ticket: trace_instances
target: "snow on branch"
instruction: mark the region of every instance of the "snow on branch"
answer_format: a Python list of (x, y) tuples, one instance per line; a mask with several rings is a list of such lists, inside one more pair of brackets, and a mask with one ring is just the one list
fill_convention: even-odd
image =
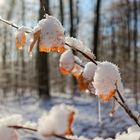
[[(1, 21), (17, 29), (16, 43), (16, 47), (20, 49), (25, 45), (26, 41), (26, 32), (31, 36), (30, 43), (28, 50), (30, 54), (32, 54), (32, 50), (36, 42), (39, 41), (39, 52), (56, 52), (61, 54), (59, 63), (60, 71), (63, 75), (72, 74), (76, 78), (78, 83), (79, 89), (90, 92), (96, 95), (103, 101), (108, 101), (112, 98), (114, 98), (126, 112), (130, 118), (134, 120), (140, 128), (140, 123), (139, 119), (131, 110), (126, 103), (123, 96), (123, 86), (121, 81), (121, 77), (119, 72), (119, 68), (114, 64), (106, 61), (102, 62), (95, 62), (95, 56), (89, 48), (85, 47), (82, 42), (75, 38), (71, 37), (65, 37), (64, 33), (64, 29), (62, 25), (56, 18), (52, 16), (46, 15), (46, 18), (39, 21), (37, 25), (32, 29), (25, 27), (20, 27), (8, 21), (3, 19), (0, 16), (0, 21)], [(73, 134), (71, 127), (73, 123), (74, 114), (76, 113), (68, 107), (64, 106), (61, 106), (52, 109), (49, 113), (42, 117), (38, 123), (40, 127), (37, 130), (43, 135), (47, 136), (51, 134), (59, 135), (66, 134)], [(78, 57), (74, 55), (72, 50), (81, 53), (89, 61), (83, 64)], [(60, 122), (63, 122), (63, 126), (62, 129), (58, 129)], [(60, 118), (64, 118), (61, 120), (57, 120), (56, 118)], [(63, 113), (59, 114), (56, 109)], [(43, 126), (45, 121), (48, 125)], [(55, 118), (53, 121), (52, 118)], [(62, 117), (61, 115), (65, 115)]]

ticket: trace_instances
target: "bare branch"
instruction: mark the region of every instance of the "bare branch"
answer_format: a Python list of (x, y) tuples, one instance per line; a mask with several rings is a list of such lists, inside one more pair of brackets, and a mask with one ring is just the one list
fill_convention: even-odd
[(17, 29), (19, 29), (19, 26), (18, 26), (11, 22), (7, 20), (1, 18), (1, 15), (0, 17), (0, 21), (1, 21)]
[(77, 49), (73, 46), (72, 46), (65, 42), (65, 45), (69, 46), (72, 50), (79, 52), (85, 57), (95, 64), (97, 65), (97, 62), (91, 57), (84, 52), (82, 52), (82, 51)]
[(35, 129), (27, 127), (15, 125), (11, 125), (7, 127), (17, 129), (23, 129), (33, 131), (37, 131), (37, 129)]
[[(9, 21), (2, 18), (1, 17), (0, 15), (0, 21), (4, 22), (2, 23), (6, 23), (6, 24), (11, 26), (17, 29), (21, 28), (20, 27), (13, 23)], [(31, 33), (31, 31), (26, 31), (26, 33)]]
[[(8, 126), (9, 128), (20, 129), (28, 130), (32, 131), (37, 132), (37, 129), (35, 129), (27, 127), (22, 126), (12, 125), (13, 126)], [(65, 140), (78, 140), (76, 139), (75, 139), (71, 138), (73, 139), (69, 138), (65, 137), (65, 136), (54, 134), (50, 135), (53, 136), (57, 138), (59, 138)], [(48, 137), (49, 137), (49, 136), (48, 135)]]
[(118, 89), (117, 85), (117, 81), (115, 84), (116, 88), (116, 91), (119, 97), (122, 102), (122, 103), (126, 103), (125, 102), (121, 94)]
[(140, 127), (140, 123), (138, 119), (133, 113), (126, 103), (118, 89), (117, 84), (116, 87), (116, 91), (121, 101), (119, 101), (119, 100), (115, 95), (114, 98), (121, 106), (122, 107), (123, 107), (125, 111), (129, 116), (130, 118), (134, 120), (139, 127)]
[[(90, 57), (90, 56), (80, 50), (76, 49), (74, 46), (69, 45), (68, 43), (65, 43), (65, 45), (69, 46), (71, 49), (81, 53), (81, 54), (92, 62), (97, 65), (97, 62), (94, 60), (94, 58)], [(13, 23), (0, 17), (0, 21), (1, 21), (7, 24), (6, 24), (11, 26), (17, 29), (21, 28), (15, 24)], [(31, 31), (26, 31), (26, 33), (31, 33)], [(42, 5), (44, 5), (42, 0)], [(44, 11), (46, 10), (43, 7)], [(43, 6), (44, 7), (44, 6)]]

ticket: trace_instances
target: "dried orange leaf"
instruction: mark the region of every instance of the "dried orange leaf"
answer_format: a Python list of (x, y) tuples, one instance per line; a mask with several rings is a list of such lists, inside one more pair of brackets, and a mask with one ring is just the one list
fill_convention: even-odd
[(107, 94), (99, 94), (100, 99), (103, 101), (109, 101), (114, 95), (115, 97), (116, 90), (113, 90), (111, 91)]
[(58, 45), (56, 44), (50, 47), (46, 47), (45, 44), (40, 42), (39, 47), (39, 51), (42, 52), (55, 52), (62, 53), (66, 50), (65, 49), (62, 44), (62, 46), (60, 45)]
[(75, 62), (73, 54), (71, 50), (68, 50), (66, 51), (62, 54), (61, 55), (59, 62), (59, 68), (61, 73), (65, 75), (69, 74), (70, 72), (71, 74), (72, 69), (73, 71), (74, 65), (74, 60)]
[(68, 117), (68, 128), (65, 132), (64, 134), (67, 135), (73, 135), (72, 127), (73, 121), (74, 123), (74, 118), (75, 112), (71, 112)]
[(73, 68), (69, 69), (66, 69), (62, 66), (60, 66), (59, 69), (61, 73), (61, 74), (66, 75), (70, 74)]
[(71, 72), (74, 77), (77, 78), (81, 75), (82, 71), (82, 67), (80, 65), (76, 64), (74, 64), (74, 68), (73, 68), (72, 72)]
[(16, 48), (21, 49), (23, 49), (21, 48), (25, 45), (26, 41), (26, 37), (25, 32), (18, 32), (16, 38)]
[(40, 36), (41, 30), (36, 31), (33, 35), (33, 38), (31, 39), (28, 51), (31, 55), (32, 54), (32, 50), (36, 42), (39, 38)]
[(83, 91), (87, 89), (88, 89), (89, 85), (90, 82), (92, 82), (87, 80), (83, 77), (82, 73), (78, 78), (77, 80), (78, 82), (78, 86), (81, 91)]

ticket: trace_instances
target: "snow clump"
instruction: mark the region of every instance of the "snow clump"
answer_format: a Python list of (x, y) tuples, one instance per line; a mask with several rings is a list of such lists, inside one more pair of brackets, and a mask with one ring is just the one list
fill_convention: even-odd
[(63, 104), (59, 104), (61, 105), (57, 105), (53, 107), (52, 108), (48, 113), (46, 113), (39, 119), (38, 124), (38, 131), (41, 135), (46, 136), (55, 134), (60, 135), (72, 135), (73, 133), (71, 129), (74, 119), (74, 116), (77, 111), (76, 110), (74, 107)]
[(114, 64), (110, 62), (105, 61), (103, 62), (98, 63), (97, 68), (95, 72), (94, 79), (94, 84), (93, 82), (95, 89), (95, 94), (99, 96), (103, 101), (108, 101), (111, 97), (115, 95), (116, 89), (116, 84), (118, 89), (122, 94), (123, 88), (120, 75), (119, 70), (117, 66), (117, 65)]

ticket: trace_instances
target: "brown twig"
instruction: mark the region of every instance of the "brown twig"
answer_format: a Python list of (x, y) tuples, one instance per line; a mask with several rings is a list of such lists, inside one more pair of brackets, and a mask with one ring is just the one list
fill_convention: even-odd
[[(32, 131), (37, 132), (37, 129), (26, 127), (22, 126), (12, 125), (13, 126), (8, 126), (9, 128), (20, 129), (28, 130)], [(73, 140), (75, 139), (70, 139), (66, 137), (61, 135), (53, 134), (54, 135), (50, 135), (55, 137), (58, 138), (65, 140)]]
[(126, 103), (118, 89), (117, 84), (116, 85), (116, 91), (120, 99), (120, 102), (119, 100), (115, 95), (114, 98), (121, 106), (122, 107), (123, 107), (125, 111), (129, 116), (130, 118), (134, 120), (139, 127), (140, 127), (140, 123), (138, 119), (133, 113)]
[(37, 131), (37, 129), (27, 127), (15, 125), (11, 125), (7, 127), (17, 129), (23, 129), (33, 131)]
[[(2, 23), (6, 23), (6, 24), (11, 26), (17, 29), (21, 28), (20, 27), (13, 23), (0, 17), (0, 21), (4, 22)], [(30, 31), (26, 31), (26, 33), (32, 33)]]
[(92, 58), (85, 53), (80, 50), (79, 50), (72, 46), (67, 43), (64, 44), (68, 46), (71, 48), (71, 49), (81, 53), (81, 54), (92, 62), (97, 65), (97, 62)]
[[(73, 50), (75, 50), (79, 52), (88, 59), (97, 65), (97, 62), (92, 58), (85, 53), (80, 50), (79, 50), (72, 46), (67, 43), (64, 44), (68, 46)], [(7, 24), (8, 25), (9, 25), (17, 29), (21, 28), (20, 27), (13, 23), (0, 17), (0, 21), (1, 21)], [(44, 13), (46, 11), (44, 5), (43, 1), (41, 0), (42, 2), (42, 6)], [(30, 31), (26, 31), (26, 33), (32, 33)]]
[(122, 96), (118, 89), (117, 82), (117, 80), (115, 84), (116, 90), (116, 91), (119, 97), (123, 104), (124, 102), (125, 104), (125, 101)]
[(0, 21), (1, 21), (17, 29), (19, 29), (19, 27), (13, 23), (4, 19), (3, 20), (0, 16)]

